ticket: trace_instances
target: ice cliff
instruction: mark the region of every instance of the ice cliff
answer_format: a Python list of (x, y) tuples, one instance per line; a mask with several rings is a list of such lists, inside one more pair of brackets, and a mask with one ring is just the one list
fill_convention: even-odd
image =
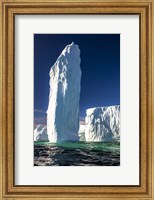
[(120, 139), (120, 106), (111, 106), (107, 107), (101, 107), (91, 108), (86, 110), (85, 127), (85, 141), (88, 142), (92, 142), (111, 141), (119, 141)]
[(39, 124), (34, 131), (34, 141), (48, 141), (47, 128), (46, 126)]
[(49, 101), (47, 113), (47, 131), (48, 137), (50, 142), (75, 141), (79, 140), (78, 136), (79, 124), (79, 109), (80, 87), (81, 72), (80, 65), (80, 52), (79, 47), (72, 42), (70, 45), (67, 45), (60, 55), (55, 63), (51, 68), (49, 75), (50, 79), (49, 85), (50, 85), (49, 97)]

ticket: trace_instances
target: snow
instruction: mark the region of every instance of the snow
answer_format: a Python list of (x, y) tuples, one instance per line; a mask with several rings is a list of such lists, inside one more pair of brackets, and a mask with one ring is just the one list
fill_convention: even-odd
[(70, 45), (67, 45), (58, 58), (54, 65), (51, 67), (49, 75), (50, 75), (50, 82), (49, 101), (47, 113), (47, 131), (48, 137), (50, 142), (75, 141), (79, 140), (78, 134), (79, 126), (79, 109), (80, 87), (81, 74), (80, 63), (80, 52), (79, 47), (72, 42)]
[(34, 131), (34, 141), (48, 141), (47, 128), (46, 126), (39, 124)]
[(86, 114), (85, 123), (86, 123), (85, 130), (85, 138), (86, 142), (92, 142), (111, 141), (119, 141), (120, 139), (120, 106), (110, 106), (108, 107), (101, 107), (91, 108), (86, 110)]

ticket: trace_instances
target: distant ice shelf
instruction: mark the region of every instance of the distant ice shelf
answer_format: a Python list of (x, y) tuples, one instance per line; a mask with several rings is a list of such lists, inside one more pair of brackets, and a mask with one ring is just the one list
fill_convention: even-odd
[(101, 107), (91, 108), (86, 110), (85, 127), (85, 141), (88, 142), (100, 142), (105, 141), (103, 142), (112, 141), (119, 141), (120, 139), (120, 108), (119, 104), (114, 106)]
[(39, 124), (34, 131), (34, 141), (49, 141), (48, 138), (47, 131), (47, 127), (44, 125)]

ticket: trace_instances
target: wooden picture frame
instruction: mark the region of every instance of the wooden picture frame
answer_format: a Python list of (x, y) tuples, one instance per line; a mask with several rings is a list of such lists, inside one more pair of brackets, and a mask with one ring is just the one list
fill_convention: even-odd
[[(18, 199), (66, 199), (118, 199), (147, 200), (154, 199), (154, 114), (153, 96), (154, 84), (154, 57), (153, 53), (154, 49), (154, 22), (154, 4), (153, 0), (90, 0), (92, 1), (84, 0), (63, 0), (59, 1), (43, 0), (1, 0), (0, 5), (0, 20), (1, 24), (0, 33), (0, 50), (1, 54), (0, 65), (0, 143), (0, 199), (9, 199), (13, 200)], [(14, 27), (15, 15), (18, 14), (125, 14), (136, 14), (140, 16), (140, 182), (139, 186), (86, 186), (15, 186), (14, 181), (15, 176), (14, 171), (14, 160), (15, 162), (14, 147), (15, 143), (14, 138), (14, 124), (15, 116), (14, 99), (15, 95), (14, 86), (14, 55), (15, 51), (14, 46)]]

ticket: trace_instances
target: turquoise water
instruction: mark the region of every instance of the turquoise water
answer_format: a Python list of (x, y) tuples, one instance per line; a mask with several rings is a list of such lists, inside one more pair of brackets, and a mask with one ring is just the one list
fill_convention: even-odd
[(118, 142), (95, 142), (91, 143), (81, 142), (67, 142), (59, 143), (39, 142), (35, 142), (34, 145), (34, 165), (37, 166), (55, 166), (53, 165), (60, 166), (116, 166), (120, 165), (120, 143)]

